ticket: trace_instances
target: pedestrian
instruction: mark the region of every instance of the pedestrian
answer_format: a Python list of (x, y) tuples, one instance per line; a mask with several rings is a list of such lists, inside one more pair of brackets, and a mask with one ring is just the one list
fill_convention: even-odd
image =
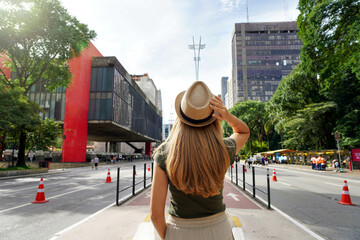
[(117, 164), (116, 163), (116, 156), (113, 156), (113, 165)]
[(348, 158), (344, 157), (346, 158), (342, 161), (342, 167), (345, 168), (346, 168), (347, 159), (348, 160), (350, 159)]
[(320, 155), (320, 160), (321, 170), (324, 171), (326, 170), (326, 162), (324, 157), (322, 156), (324, 155)]
[(97, 170), (98, 169), (99, 159), (96, 155), (94, 160), (95, 164), (95, 170)]
[(311, 163), (313, 171), (315, 168), (316, 170), (316, 159), (313, 155), (311, 158)]
[[(224, 179), (226, 171), (233, 162), (236, 155), (244, 145), (249, 136), (249, 129), (247, 125), (230, 113), (223, 104), (220, 98), (212, 94), (206, 84), (197, 80), (189, 89), (181, 93), (176, 97), (175, 106), (177, 117), (168, 138), (154, 153), (154, 174), (150, 205), (151, 217), (154, 226), (161, 238), (166, 240), (187, 239), (206, 240), (233, 239), (231, 226), (225, 212), (225, 207), (223, 200), (222, 190), (224, 186)], [(223, 139), (220, 121), (226, 120), (234, 132), (229, 138)], [(169, 218), (166, 224), (164, 213), (168, 187), (170, 194)]]
[(93, 157), (91, 160), (91, 165), (93, 170), (94, 168), (94, 161), (95, 161)]

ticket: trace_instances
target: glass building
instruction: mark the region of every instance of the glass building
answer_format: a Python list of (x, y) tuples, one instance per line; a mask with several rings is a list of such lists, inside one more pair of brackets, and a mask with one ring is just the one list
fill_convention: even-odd
[(293, 22), (277, 22), (255, 23), (236, 23), (233, 34), (232, 43), (232, 77), (235, 81), (235, 85), (234, 89), (236, 98), (236, 102), (249, 100), (260, 101), (268, 101), (275, 92), (281, 79), (289, 74), (300, 61), (300, 51), (302, 43), (297, 34), (298, 31), (297, 24), (294, 20)]
[(40, 114), (41, 119), (44, 120), (47, 118), (53, 119), (59, 122), (64, 122), (65, 107), (66, 91), (65, 87), (61, 87), (57, 88), (52, 92), (47, 90), (44, 82), (41, 81), (31, 87), (29, 93), (28, 92), (29, 99), (33, 101), (41, 106), (43, 111)]
[(102, 135), (107, 128), (106, 138), (115, 141), (161, 141), (162, 127), (162, 117), (160, 111), (149, 99), (126, 71), (115, 57), (101, 57), (92, 59), (88, 120), (89, 122), (89, 130), (88, 135), (89, 139), (98, 140), (102, 140)]

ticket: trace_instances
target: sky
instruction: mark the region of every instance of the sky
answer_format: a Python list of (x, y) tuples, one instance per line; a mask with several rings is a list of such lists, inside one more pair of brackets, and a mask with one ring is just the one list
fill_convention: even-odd
[[(60, 0), (69, 13), (97, 33), (96, 39), (92, 41), (96, 48), (105, 56), (115, 56), (129, 73), (138, 75), (147, 73), (154, 82), (157, 88), (161, 90), (162, 97), (163, 123), (167, 123), (175, 117), (174, 104), (175, 98), (179, 92), (186, 90), (196, 79), (194, 57), (194, 51), (189, 49), (187, 45), (192, 44), (194, 38), (197, 45), (201, 36), (201, 42), (206, 47), (200, 51), (199, 80), (207, 84), (213, 94), (217, 95), (221, 93), (221, 77), (231, 77), (231, 41), (235, 23), (247, 22), (246, 9), (246, 0), (100, 0)], [(297, 10), (298, 0), (248, 0), (249, 22), (296, 21), (299, 11)]]

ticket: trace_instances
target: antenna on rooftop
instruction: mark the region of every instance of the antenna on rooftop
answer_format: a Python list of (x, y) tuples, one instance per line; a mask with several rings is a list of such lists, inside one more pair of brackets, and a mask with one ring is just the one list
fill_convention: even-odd
[(285, 21), (289, 21), (289, 9), (287, 0), (283, 0), (284, 9), (284, 13)]
[(248, 0), (246, 0), (246, 12), (247, 18), (247, 22), (249, 22), (249, 17), (248, 4)]
[[(194, 39), (194, 35), (193, 37), (193, 44), (188, 46), (189, 49), (194, 50), (194, 59), (195, 65), (196, 81), (198, 81), (199, 75), (199, 70), (200, 54), (200, 50), (205, 48), (205, 44), (201, 44), (201, 35), (200, 37), (199, 44), (195, 44)], [(198, 50), (198, 52), (196, 55), (196, 50)]]
[(172, 104), (171, 106), (170, 110), (171, 108), (169, 115), (168, 123), (172, 125), (174, 124), (174, 112), (173, 111), (174, 107)]

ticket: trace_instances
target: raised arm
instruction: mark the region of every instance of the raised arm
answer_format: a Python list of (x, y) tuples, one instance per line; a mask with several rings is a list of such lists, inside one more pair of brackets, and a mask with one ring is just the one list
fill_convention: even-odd
[(219, 97), (215, 96), (211, 99), (210, 104), (210, 108), (214, 110), (215, 112), (213, 115), (215, 118), (221, 121), (227, 121), (232, 128), (234, 133), (230, 136), (230, 137), (234, 139), (236, 143), (236, 153), (238, 153), (242, 148), (245, 144), (250, 135), (250, 131), (247, 125), (242, 121), (238, 118), (231, 114), (224, 105), (222, 101)]
[(150, 209), (150, 213), (152, 222), (161, 239), (165, 238), (166, 231), (165, 212), (165, 205), (168, 188), (168, 180), (165, 173), (159, 166), (155, 161), (154, 163), (154, 168), (155, 168), (153, 181), (151, 194)]

